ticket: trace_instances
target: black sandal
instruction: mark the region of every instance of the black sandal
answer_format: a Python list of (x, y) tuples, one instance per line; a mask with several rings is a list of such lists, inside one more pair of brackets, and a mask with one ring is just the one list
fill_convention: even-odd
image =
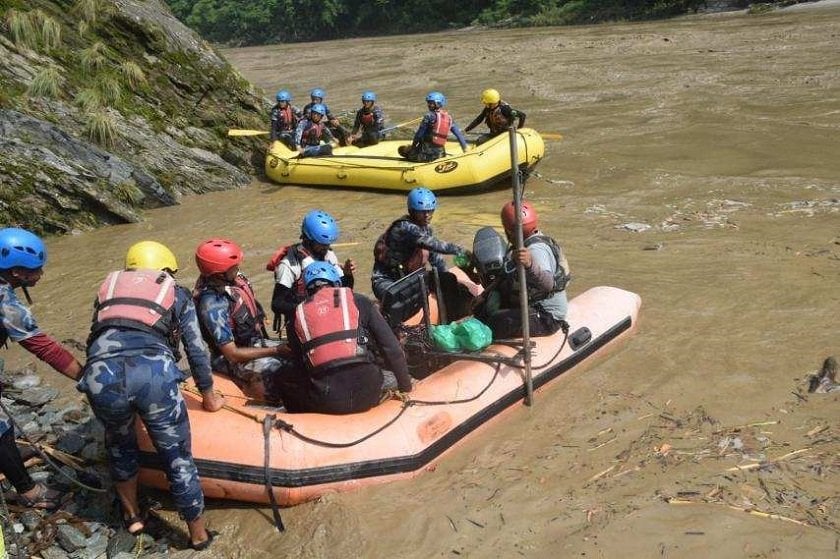
[(211, 544), (215, 538), (218, 534), (218, 532), (211, 530), (207, 530), (208, 538), (202, 542), (196, 543), (190, 542), (190, 548), (196, 551), (201, 551), (207, 549)]

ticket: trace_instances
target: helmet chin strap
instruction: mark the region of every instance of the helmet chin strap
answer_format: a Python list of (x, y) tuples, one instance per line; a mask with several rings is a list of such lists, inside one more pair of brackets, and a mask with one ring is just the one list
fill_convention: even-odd
[(22, 284), (21, 288), (28, 304), (31, 305), (33, 304), (33, 301), (30, 295), (26, 286)]

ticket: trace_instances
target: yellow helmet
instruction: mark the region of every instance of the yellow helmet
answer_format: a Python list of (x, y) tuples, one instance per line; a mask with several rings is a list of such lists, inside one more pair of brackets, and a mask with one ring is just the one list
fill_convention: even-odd
[(126, 253), (125, 264), (125, 269), (135, 269), (168, 270), (173, 273), (177, 272), (178, 266), (175, 256), (167, 247), (160, 243), (153, 241), (142, 241), (132, 245)]
[(482, 92), (481, 97), (481, 102), (486, 105), (494, 105), (500, 102), (501, 99), (500, 94), (496, 89), (487, 89)]

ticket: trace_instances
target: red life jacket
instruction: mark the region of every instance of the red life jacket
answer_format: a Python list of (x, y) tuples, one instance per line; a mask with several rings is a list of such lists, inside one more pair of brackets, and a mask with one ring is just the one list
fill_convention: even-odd
[(399, 254), (399, 250), (393, 250), (390, 246), (393, 242), (391, 238), (392, 229), (401, 222), (410, 221), (409, 217), (403, 217), (394, 221), (377, 240), (374, 247), (374, 257), (375, 261), (380, 263), (394, 273), (399, 272), (400, 276), (408, 274), (425, 266), (429, 259), (429, 251), (419, 246), (415, 246), (412, 252), (406, 256)]
[(445, 146), (451, 128), (452, 118), (447, 111), (440, 109), (436, 111), (436, 120), (433, 127), (430, 140), (435, 145), (441, 147)]
[(375, 120), (375, 116), (372, 110), (360, 109), (359, 112), (359, 121), (362, 126), (366, 128), (374, 124)]
[(175, 278), (164, 272), (150, 270), (112, 271), (100, 286), (95, 306), (91, 335), (95, 336), (107, 328), (129, 328), (160, 335), (169, 342), (174, 328)]
[(310, 120), (307, 127), (303, 131), (301, 139), (301, 144), (304, 145), (315, 146), (319, 145), (322, 137), (325, 126), (322, 117), (322, 122), (316, 123)]
[(297, 123), (296, 120), (295, 115), (290, 104), (287, 104), (286, 108), (279, 108), (278, 113), (281, 124), (281, 130), (286, 131), (293, 131), (295, 128)]
[(289, 246), (284, 246), (279, 248), (278, 248), (267, 263), (266, 266), (266, 270), (271, 272), (275, 271), (280, 262), (287, 254), (290, 248)]
[(304, 363), (309, 369), (321, 369), (326, 367), (364, 360), (358, 341), (359, 333), (359, 311), (354, 302), (352, 289), (344, 287), (324, 287), (298, 305), (295, 311), (295, 331), (302, 344)]
[[(205, 277), (199, 277), (194, 290), (194, 296), (198, 305), (202, 293), (207, 290), (212, 290), (218, 293), (222, 293), (230, 299), (229, 314), (229, 321), (234, 337), (234, 342), (241, 347), (247, 347), (252, 345), (255, 339), (261, 339), (266, 337), (263, 323), (265, 316), (264, 311), (257, 301), (250, 283), (244, 275), (238, 274), (232, 285), (225, 285), (223, 288), (207, 285)], [(205, 339), (212, 341), (212, 337), (205, 334)]]

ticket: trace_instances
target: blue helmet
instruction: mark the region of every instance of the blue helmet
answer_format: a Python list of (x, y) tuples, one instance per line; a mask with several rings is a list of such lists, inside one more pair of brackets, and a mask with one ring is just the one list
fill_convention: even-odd
[(341, 279), (334, 264), (323, 261), (316, 261), (306, 266), (303, 272), (303, 278), (306, 287), (310, 287), (312, 283), (319, 280), (326, 281), (335, 286), (341, 285)]
[(424, 187), (419, 187), (411, 190), (408, 195), (407, 204), (408, 210), (413, 211), (435, 211), (437, 204), (436, 197), (432, 191)]
[(305, 238), (317, 243), (325, 245), (329, 245), (335, 242), (338, 238), (340, 233), (338, 224), (332, 216), (323, 210), (312, 210), (304, 217), (301, 228), (301, 233)]
[(376, 96), (375, 92), (369, 90), (362, 93), (361, 100), (364, 102), (375, 102), (376, 100)]
[(310, 97), (316, 97), (321, 99), (322, 100), (326, 99), (326, 94), (324, 90), (321, 88), (313, 88), (310, 93)]
[(438, 107), (442, 107), (446, 105), (446, 98), (442, 93), (435, 91), (428, 93), (426, 100), (428, 102), (434, 102)]
[(327, 110), (325, 105), (321, 103), (317, 103), (312, 105), (309, 109), (310, 113), (316, 113), (322, 115), (320, 116), (325, 116), (327, 111)]
[(285, 90), (281, 90), (277, 92), (276, 97), (276, 101), (279, 102), (283, 101), (287, 102), (291, 102), (292, 100), (292, 96), (289, 91)]
[(45, 266), (47, 254), (43, 241), (36, 235), (27, 230), (18, 228), (5, 228), (0, 231), (0, 270), (7, 270), (12, 268), (19, 267), (35, 270)]

